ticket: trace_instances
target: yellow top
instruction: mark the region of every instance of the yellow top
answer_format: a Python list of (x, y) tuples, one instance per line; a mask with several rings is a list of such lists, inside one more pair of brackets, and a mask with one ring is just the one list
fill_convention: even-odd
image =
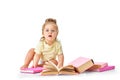
[(48, 45), (45, 41), (46, 40), (41, 40), (43, 41), (39, 41), (39, 42), (35, 49), (35, 53), (38, 54), (42, 54), (41, 60), (42, 59), (44, 61), (46, 61), (52, 59), (56, 59), (56, 56), (60, 54), (63, 54), (62, 47), (60, 41), (56, 40), (52, 45)]

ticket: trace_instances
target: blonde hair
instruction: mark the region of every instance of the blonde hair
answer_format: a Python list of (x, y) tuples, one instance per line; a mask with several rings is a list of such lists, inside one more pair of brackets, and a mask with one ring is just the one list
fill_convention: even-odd
[[(45, 22), (42, 27), (42, 34), (43, 34), (45, 26), (48, 24), (51, 24), (56, 27), (57, 33), (58, 35), (58, 28), (57, 24), (56, 19), (51, 18), (47, 18), (45, 21)], [(43, 35), (40, 40), (44, 40), (45, 39)]]

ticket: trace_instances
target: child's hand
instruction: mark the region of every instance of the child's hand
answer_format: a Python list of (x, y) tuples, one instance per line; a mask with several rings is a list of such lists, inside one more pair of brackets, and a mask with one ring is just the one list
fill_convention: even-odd
[(62, 65), (58, 64), (58, 68), (64, 67)]
[(20, 67), (21, 70), (29, 67), (26, 65), (24, 65)]
[(33, 64), (31, 67), (32, 68), (34, 68)]

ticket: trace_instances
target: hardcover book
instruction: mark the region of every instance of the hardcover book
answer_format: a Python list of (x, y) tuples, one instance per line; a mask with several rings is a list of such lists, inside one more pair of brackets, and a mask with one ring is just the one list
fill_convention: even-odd
[(115, 69), (115, 66), (109, 66), (107, 62), (95, 62), (95, 63), (92, 67), (87, 70), (88, 71), (101, 72), (110, 70)]
[(105, 67), (97, 69), (96, 71), (99, 72), (107, 71), (115, 69), (115, 66), (105, 66)]
[(66, 74), (72, 75), (77, 74), (75, 70), (74, 66), (70, 65), (65, 66), (61, 68), (58, 68), (55, 64), (50, 61), (46, 62), (48, 63), (45, 63), (44, 67), (43, 65), (44, 69), (41, 73), (40, 75), (44, 75), (42, 76), (49, 75), (56, 75), (65, 74), (68, 75)]
[(25, 68), (20, 70), (20, 72), (25, 73), (31, 73), (32, 74), (41, 72), (43, 69), (43, 67), (38, 67), (34, 68)]
[(69, 63), (69, 65), (73, 65), (78, 73), (81, 73), (85, 71), (94, 65), (94, 61), (92, 59), (84, 57), (78, 57), (78, 58)]
[(97, 69), (102, 68), (108, 66), (108, 63), (106, 62), (94, 62), (94, 64), (90, 69), (89, 67), (88, 71), (93, 71)]

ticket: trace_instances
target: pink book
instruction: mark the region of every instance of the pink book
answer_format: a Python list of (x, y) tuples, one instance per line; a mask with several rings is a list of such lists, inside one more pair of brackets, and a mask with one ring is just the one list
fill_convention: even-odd
[(105, 67), (94, 70), (94, 71), (101, 72), (111, 70), (115, 69), (115, 66), (105, 66)]
[(89, 67), (88, 71), (92, 71), (96, 69), (102, 68), (108, 66), (108, 63), (106, 62), (94, 62), (94, 64), (90, 69)]
[(73, 65), (78, 73), (81, 73), (85, 71), (91, 67), (92, 67), (94, 63), (92, 59), (83, 57), (79, 57), (77, 58), (71, 62), (70, 61), (69, 65)]
[(34, 68), (25, 68), (20, 70), (20, 72), (25, 73), (31, 73), (32, 74), (41, 72), (43, 69), (43, 67), (38, 67)]
[(100, 68), (102, 68), (109, 65), (108, 64), (107, 62), (96, 62), (93, 64), (98, 65), (100, 65)]

